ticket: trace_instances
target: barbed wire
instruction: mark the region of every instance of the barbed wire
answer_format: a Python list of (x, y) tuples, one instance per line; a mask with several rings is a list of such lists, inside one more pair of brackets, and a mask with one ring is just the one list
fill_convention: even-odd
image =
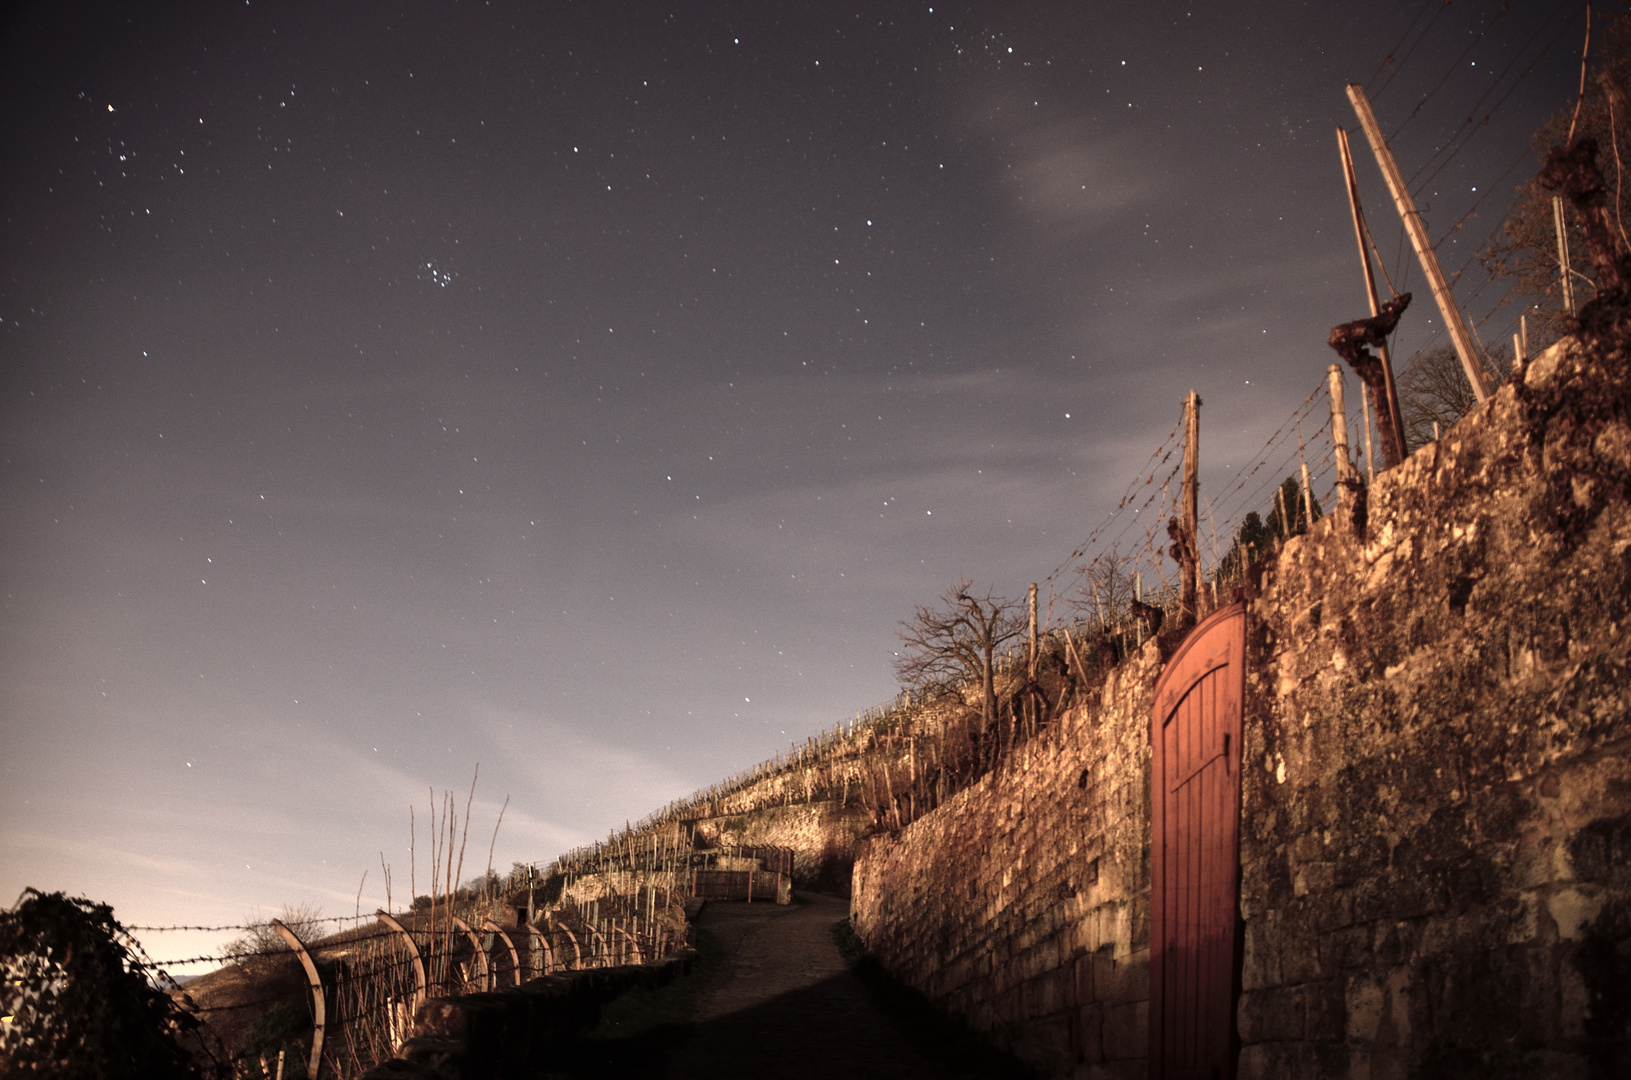
[[(1493, 83), (1474, 104), (1468, 115), (1449, 140), (1416, 169), (1405, 185), (1413, 194), (1421, 192), (1448, 165), (1502, 107), (1510, 96), (1516, 91), (1551, 50), (1571, 30), (1567, 23), (1554, 35), (1488, 111), (1481, 125), (1476, 119), (1485, 100), (1501, 85), (1507, 74), (1544, 30), (1567, 10), (1560, 5), (1533, 33), (1497, 76)], [(1417, 184), (1417, 178), (1431, 166), (1432, 171)], [(1432, 163), (1447, 152), (1446, 156), (1435, 168)]]
[[(233, 924), (212, 926), (183, 924), (165, 925), (131, 925), (124, 928), (131, 932), (168, 932), (181, 931), (204, 932), (225, 932), (254, 930), (269, 927), (274, 920), (270, 919), (246, 924)], [(301, 924), (322, 923), (358, 923), (372, 921), (376, 915), (340, 916), (302, 915), (293, 917), (295, 921)]]
[(1430, 8), (1434, 9), (1433, 17), (1410, 46), (1404, 57), (1392, 65), (1393, 69), (1386, 80), (1375, 90), (1372, 96), (1377, 99), (1386, 91), (1393, 80), (1409, 61), (1414, 53), (1448, 5), (1438, 0), (1424, 0), (1423, 5), (1393, 48), (1389, 50), (1376, 70), (1366, 82), (1371, 83), (1392, 61), (1399, 48), (1410, 35), (1411, 31), (1424, 13)]

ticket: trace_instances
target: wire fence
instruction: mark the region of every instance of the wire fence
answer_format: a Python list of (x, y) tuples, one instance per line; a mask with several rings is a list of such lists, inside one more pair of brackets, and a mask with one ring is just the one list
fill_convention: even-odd
[[(230, 1064), (238, 1075), (268, 1074), (281, 1051), (325, 1076), (354, 1077), (393, 1057), (411, 1033), (417, 1008), (427, 999), (503, 989), (546, 974), (643, 963), (669, 956), (686, 945), (684, 894), (676, 888), (682, 873), (665, 882), (650, 863), (630, 870), (645, 871), (633, 887), (579, 903), (572, 895), (558, 895), (553, 905), (540, 905), (537, 882), (512, 876), (471, 897), (436, 896), (404, 913), (348, 917), (303, 916), (292, 927), (277, 920), (220, 925), (147, 925), (126, 927), (126, 946), (190, 1011), (206, 1021), (201, 1051)], [(134, 935), (201, 931), (240, 934), (233, 945), (205, 955), (154, 959)], [(221, 966), (216, 978), (182, 983), (167, 972), (202, 962)]]

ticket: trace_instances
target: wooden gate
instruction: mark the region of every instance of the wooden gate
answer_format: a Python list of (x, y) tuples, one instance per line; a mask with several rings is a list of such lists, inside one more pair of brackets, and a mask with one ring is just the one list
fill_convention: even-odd
[(1229, 1080), (1234, 1076), (1238, 1042), (1235, 1027), (1238, 941), (1238, 844), (1242, 706), (1244, 683), (1245, 608), (1237, 603), (1209, 615), (1184, 641), (1156, 684), (1152, 717), (1152, 853), (1150, 1003), (1151, 1077), (1163, 1080)]

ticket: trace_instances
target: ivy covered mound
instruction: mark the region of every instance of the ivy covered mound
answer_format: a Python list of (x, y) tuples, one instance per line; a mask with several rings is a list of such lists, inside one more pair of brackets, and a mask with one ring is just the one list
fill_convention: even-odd
[(128, 936), (107, 905), (28, 889), (15, 909), (0, 911), (0, 1018), (0, 1075), (48, 1076), (62, 1080), (118, 1080), (153, 1077), (204, 1077), (206, 1073), (179, 1040), (196, 1031), (200, 1022), (152, 984), (155, 973), (127, 946)]

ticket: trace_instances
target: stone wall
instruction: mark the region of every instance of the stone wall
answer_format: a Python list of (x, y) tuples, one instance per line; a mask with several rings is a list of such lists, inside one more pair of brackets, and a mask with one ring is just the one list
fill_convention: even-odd
[[(1561, 395), (1597, 395), (1599, 384), (1574, 355), (1553, 350), (1437, 443), (1424, 448), (1374, 486), (1365, 534), (1337, 519), (1288, 544), (1253, 603), (1245, 745), (1241, 909), (1246, 930), (1239, 1025), (1242, 1076), (1631, 1076), (1625, 1041), (1631, 985), (1631, 772), (1626, 722), (1631, 658), (1624, 627), (1631, 597), (1631, 516), (1626, 499), (1631, 433), (1620, 419), (1585, 424), (1557, 407)], [(1564, 462), (1582, 437), (1597, 463)]]
[(1056, 1073), (1083, 1063), (1092, 1075), (1142, 1077), (1147, 1056), (1148, 942), (1148, 711), (1159, 658), (1153, 642), (1140, 657), (1124, 665), (1106, 682), (1100, 699), (1067, 711), (1057, 726), (1022, 747), (1009, 763), (893, 837), (879, 836), (865, 843), (857, 859), (851, 907), (858, 934), (886, 968), (1026, 1059)]
[[(1631, 742), (1626, 725), (1631, 655), (1623, 628), (1631, 611), (1631, 438), (1623, 376), (1560, 346), (1435, 443), (1376, 480), (1363, 513), (1337, 512), (1288, 545), (1251, 590), (1241, 849), (1244, 952), (1238, 1017), (1241, 1076), (1631, 1076)], [(1083, 707), (999, 772), (897, 835), (868, 841), (856, 862), (853, 910), (858, 932), (888, 967), (1052, 1075), (1143, 1076), (1147, 1041), (1149, 698), (1160, 656), (1150, 648), (1111, 680), (1099, 705)]]
[(694, 842), (699, 846), (712, 848), (761, 845), (790, 848), (794, 854), (793, 880), (795, 887), (840, 894), (848, 894), (855, 853), (872, 820), (865, 807), (855, 804), (842, 808), (837, 799), (758, 809), (749, 813), (689, 821)]

